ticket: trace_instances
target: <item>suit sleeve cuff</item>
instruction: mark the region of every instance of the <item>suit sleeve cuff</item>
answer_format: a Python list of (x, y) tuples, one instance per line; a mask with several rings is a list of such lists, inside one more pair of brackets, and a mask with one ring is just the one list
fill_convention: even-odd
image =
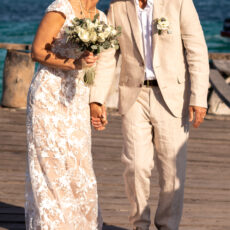
[(204, 97), (204, 99), (199, 98), (199, 99), (196, 97), (191, 96), (190, 99), (190, 104), (188, 105), (192, 106), (196, 106), (206, 108), (208, 107), (207, 101), (207, 97)]
[(91, 86), (90, 93), (89, 103), (98, 103), (102, 105), (105, 103), (105, 99), (106, 95), (104, 95), (104, 93), (100, 90), (97, 88), (93, 86), (92, 88)]

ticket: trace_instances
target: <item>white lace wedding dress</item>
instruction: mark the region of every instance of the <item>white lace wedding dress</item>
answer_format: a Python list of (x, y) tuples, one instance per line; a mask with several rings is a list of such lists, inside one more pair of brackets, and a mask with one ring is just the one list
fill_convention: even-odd
[[(27, 230), (97, 230), (102, 228), (102, 221), (98, 206), (97, 186), (92, 164), (91, 147), (91, 135), (89, 101), (89, 89), (82, 80), (84, 73), (83, 71), (65, 71), (44, 66), (40, 66), (32, 81), (28, 96), (27, 117), (28, 164), (26, 180), (26, 203), (25, 207), (26, 219), (26, 226)], [(76, 58), (77, 56), (74, 49), (71, 45), (67, 45), (64, 33), (65, 27), (71, 24), (71, 20), (75, 17), (72, 7), (68, 0), (56, 0), (48, 7), (47, 12), (52, 11), (62, 12), (66, 16), (66, 20), (53, 46), (53, 51), (60, 54), (65, 57)], [(105, 15), (100, 11), (100, 20), (106, 21)]]

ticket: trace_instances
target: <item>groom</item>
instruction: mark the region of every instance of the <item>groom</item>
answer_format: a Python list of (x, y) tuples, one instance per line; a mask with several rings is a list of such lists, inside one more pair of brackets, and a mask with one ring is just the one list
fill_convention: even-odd
[[(148, 230), (150, 225), (150, 208), (148, 202), (150, 191), (150, 175), (155, 163), (159, 173), (159, 180), (160, 188), (159, 201), (155, 217), (155, 225), (158, 230), (178, 230), (182, 214), (186, 161), (186, 150), (188, 137), (189, 121), (194, 120), (193, 127), (197, 127), (202, 123), (206, 113), (209, 70), (208, 55), (204, 37), (197, 13), (193, 4), (192, 0), (115, 0), (111, 3), (108, 15), (109, 24), (122, 27), (122, 34), (119, 40), (122, 59), (119, 87), (119, 109), (122, 116), (124, 143), (124, 149), (122, 155), (122, 160), (125, 165), (124, 177), (127, 194), (131, 204), (131, 211), (130, 220), (135, 230)], [(91, 90), (90, 102), (93, 125), (98, 129), (102, 129), (102, 123), (97, 121), (102, 117), (101, 106), (104, 102), (113, 81), (117, 53), (112, 49), (101, 54), (97, 66), (95, 84)]]

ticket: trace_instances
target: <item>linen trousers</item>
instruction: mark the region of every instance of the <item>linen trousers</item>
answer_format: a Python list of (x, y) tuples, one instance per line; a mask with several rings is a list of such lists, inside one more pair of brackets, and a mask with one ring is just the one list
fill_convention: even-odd
[[(148, 202), (150, 194), (150, 180), (152, 168), (156, 165), (159, 175), (159, 182), (160, 190), (158, 206), (155, 216), (155, 225), (158, 230), (178, 230), (182, 214), (184, 188), (186, 165), (186, 152), (189, 128), (188, 115), (182, 118), (174, 117), (168, 108), (164, 100), (158, 87), (144, 87), (136, 101), (126, 114), (122, 118), (122, 127), (124, 142), (124, 149), (122, 155), (122, 161), (125, 165), (124, 177), (127, 195), (131, 205), (130, 221), (134, 228), (138, 227), (142, 230), (148, 230), (151, 223), (150, 218), (150, 208)], [(154, 156), (154, 149), (156, 150)]]

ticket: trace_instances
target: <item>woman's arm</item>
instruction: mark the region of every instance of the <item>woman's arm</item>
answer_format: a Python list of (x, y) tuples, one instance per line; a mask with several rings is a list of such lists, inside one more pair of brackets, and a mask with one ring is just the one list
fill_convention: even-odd
[(89, 66), (93, 65), (97, 58), (98, 57), (94, 57), (92, 53), (86, 52), (82, 55), (80, 59), (77, 60), (69, 58), (63, 57), (52, 52), (51, 49), (52, 43), (57, 36), (63, 25), (65, 21), (65, 17), (62, 13), (58, 12), (48, 12), (42, 20), (40, 24), (33, 43), (32, 50), (32, 59), (44, 65), (65, 70), (73, 70), (82, 68), (82, 62), (85, 62)]
[(38, 62), (47, 66), (64, 69), (65, 70), (73, 70), (76, 68), (74, 62), (76, 60), (57, 56), (57, 55), (52, 52), (51, 49), (52, 43), (54, 39), (58, 34), (65, 21), (65, 17), (62, 13), (58, 12), (48, 12), (44, 17), (41, 22), (37, 31), (32, 47), (32, 58), (33, 60)]

